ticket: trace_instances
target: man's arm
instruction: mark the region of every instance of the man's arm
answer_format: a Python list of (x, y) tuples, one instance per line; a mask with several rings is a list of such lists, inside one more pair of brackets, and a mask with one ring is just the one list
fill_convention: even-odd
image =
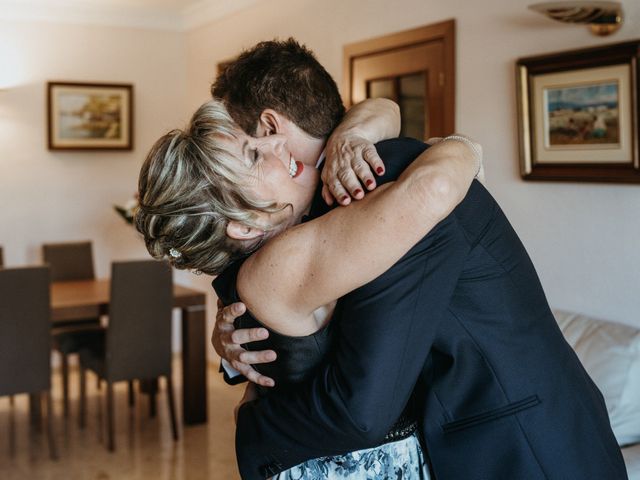
[(262, 399), (243, 405), (239, 411), (236, 439), (236, 448), (242, 479), (263, 478), (312, 458), (338, 454), (378, 445), (402, 412), (424, 365), (440, 320), (449, 303), (469, 248), (467, 241), (452, 214), (386, 273), (340, 300), (336, 313), (337, 327), (335, 349), (328, 364), (323, 366), (312, 379), (295, 390), (273, 392)]

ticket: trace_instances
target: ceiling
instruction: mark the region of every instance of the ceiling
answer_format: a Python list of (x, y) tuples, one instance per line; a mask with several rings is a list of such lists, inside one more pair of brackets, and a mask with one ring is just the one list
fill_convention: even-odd
[(161, 29), (182, 31), (194, 28), (227, 16), (263, 0), (91, 0), (0, 0), (0, 19), (42, 21), (65, 23), (74, 23)]

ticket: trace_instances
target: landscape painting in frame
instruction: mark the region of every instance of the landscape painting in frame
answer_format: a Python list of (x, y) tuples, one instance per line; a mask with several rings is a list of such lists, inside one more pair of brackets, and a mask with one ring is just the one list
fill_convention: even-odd
[(133, 145), (132, 103), (133, 85), (48, 82), (48, 126), (49, 148), (53, 150), (131, 150)]
[(619, 101), (619, 85), (616, 80), (591, 84), (548, 88), (544, 89), (544, 95), (546, 119), (546, 143), (549, 148), (596, 148), (617, 147), (620, 142)]
[(519, 58), (516, 62), (516, 78), (520, 164), (521, 177), (526, 180), (640, 183), (640, 81), (640, 39), (626, 42)]

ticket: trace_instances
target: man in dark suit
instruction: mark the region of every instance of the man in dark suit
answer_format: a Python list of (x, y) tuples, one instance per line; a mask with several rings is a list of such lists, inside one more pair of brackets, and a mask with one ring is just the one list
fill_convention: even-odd
[[(394, 266), (372, 282), (339, 299), (332, 319), (336, 335), (334, 351), (312, 378), (292, 391), (279, 390), (257, 401), (247, 402), (239, 409), (236, 442), (239, 468), (244, 479), (265, 478), (312, 458), (338, 454), (378, 445), (404, 411), (416, 415), (434, 479), (497, 479), (625, 479), (626, 473), (620, 451), (612, 434), (603, 398), (562, 336), (550, 310), (534, 268), (522, 244), (492, 196), (475, 180), (463, 202)], [(415, 141), (398, 139), (378, 144), (378, 152), (388, 169), (379, 182), (391, 181), (427, 146)], [(310, 216), (320, 215), (325, 212), (324, 202), (317, 195)]]

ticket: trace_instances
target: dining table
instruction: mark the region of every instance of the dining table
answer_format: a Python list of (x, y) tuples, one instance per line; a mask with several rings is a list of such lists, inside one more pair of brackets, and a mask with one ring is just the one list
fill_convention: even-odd
[[(181, 310), (182, 354), (182, 391), (183, 421), (185, 425), (192, 425), (206, 423), (207, 419), (206, 350), (206, 296), (204, 292), (177, 284), (173, 284), (173, 307)], [(51, 316), (53, 325), (62, 322), (66, 323), (109, 314), (110, 279), (96, 279), (94, 280), (66, 281), (56, 281), (51, 283)]]

